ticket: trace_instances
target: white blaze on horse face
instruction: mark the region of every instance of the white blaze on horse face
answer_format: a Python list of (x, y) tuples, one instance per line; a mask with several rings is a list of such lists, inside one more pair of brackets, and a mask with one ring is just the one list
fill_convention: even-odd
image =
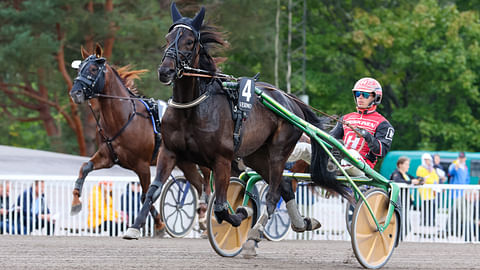
[(71, 63), (71, 67), (74, 69), (78, 69), (79, 68), (82, 61), (80, 60), (75, 60)]

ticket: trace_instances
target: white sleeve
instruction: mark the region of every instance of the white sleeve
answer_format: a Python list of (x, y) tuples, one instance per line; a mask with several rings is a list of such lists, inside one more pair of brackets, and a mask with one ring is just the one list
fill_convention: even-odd
[(298, 160), (303, 160), (309, 164), (310, 164), (311, 160), (311, 144), (304, 142), (298, 142), (295, 146), (295, 147), (292, 153), (289, 157), (287, 161), (288, 162), (294, 162)]

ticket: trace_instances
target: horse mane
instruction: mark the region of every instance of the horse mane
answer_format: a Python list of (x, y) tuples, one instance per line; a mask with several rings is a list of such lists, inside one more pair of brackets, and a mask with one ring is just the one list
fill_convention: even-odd
[(218, 28), (212, 25), (207, 25), (203, 24), (200, 30), (200, 43), (202, 46), (199, 52), (200, 57), (199, 60), (199, 65), (200, 69), (202, 69), (214, 72), (217, 71), (217, 64), (225, 61), (227, 59), (223, 57), (219, 58), (215, 58), (210, 55), (210, 51), (214, 49), (221, 48), (228, 48), (229, 44), (224, 37), (225, 34), (219, 31), (218, 32)]
[(116, 68), (112, 67), (112, 68), (117, 75), (118, 75), (122, 82), (129, 90), (137, 96), (138, 92), (135, 86), (134, 80), (137, 79), (141, 79), (139, 75), (140, 75), (149, 71), (147, 69), (135, 70), (131, 70), (131, 65), (127, 65), (122, 67)]

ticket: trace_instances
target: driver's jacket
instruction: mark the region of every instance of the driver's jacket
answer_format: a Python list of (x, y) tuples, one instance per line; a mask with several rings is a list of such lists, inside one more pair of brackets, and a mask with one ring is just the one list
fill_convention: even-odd
[[(361, 110), (344, 115), (337, 124), (330, 132), (331, 135), (337, 139), (343, 139), (344, 145), (347, 149), (353, 149), (359, 152), (367, 164), (372, 168), (375, 166), (378, 157), (384, 157), (390, 148), (394, 134), (394, 129), (390, 123), (381, 115), (373, 109), (368, 110)], [(372, 139), (368, 142), (363, 138), (358, 136), (351, 128), (351, 127), (363, 129), (373, 135)], [(348, 123), (351, 126), (343, 125), (342, 122)]]

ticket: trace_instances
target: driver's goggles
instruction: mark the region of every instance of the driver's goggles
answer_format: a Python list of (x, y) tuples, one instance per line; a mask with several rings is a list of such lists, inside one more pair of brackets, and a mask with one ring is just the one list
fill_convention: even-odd
[(357, 99), (358, 97), (362, 96), (366, 99), (367, 99), (374, 93), (368, 92), (355, 91), (354, 94)]

